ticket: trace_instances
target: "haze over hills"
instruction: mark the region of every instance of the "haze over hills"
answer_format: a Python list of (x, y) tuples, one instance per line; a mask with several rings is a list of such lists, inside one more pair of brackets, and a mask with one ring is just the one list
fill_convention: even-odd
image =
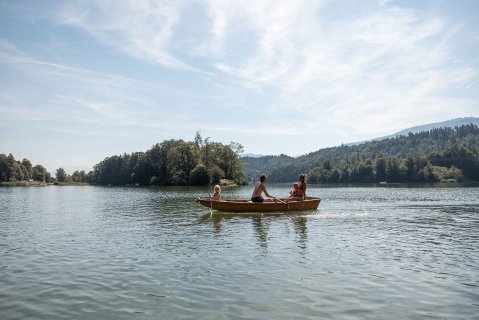
[(400, 163), (407, 158), (421, 156), (438, 159), (437, 155), (442, 155), (451, 152), (450, 148), (458, 148), (463, 152), (453, 151), (460, 160), (470, 156), (472, 163), (479, 161), (478, 149), (479, 143), (478, 118), (459, 118), (443, 122), (409, 128), (388, 137), (384, 137), (361, 143), (320, 149), (298, 157), (291, 157), (283, 154), (278, 156), (268, 156), (256, 158), (246, 157), (242, 158), (246, 178), (251, 179), (263, 172), (269, 174), (271, 182), (278, 182), (293, 181), (299, 173), (303, 172), (307, 173), (314, 169), (322, 166), (325, 161), (329, 161), (334, 166), (349, 160), (359, 163), (368, 160), (373, 163), (378, 155), (389, 157), (397, 157)]
[(387, 136), (381, 137), (359, 142), (356, 142), (345, 144), (350, 146), (353, 145), (357, 145), (365, 142), (372, 141), (377, 141), (395, 137), (403, 135), (407, 135), (410, 133), (417, 133), (421, 132), (428, 131), (435, 128), (443, 128), (459, 126), (469, 124), (473, 124), (479, 127), (479, 118), (473, 117), (464, 117), (460, 118), (457, 118), (441, 122), (426, 124), (412, 127), (408, 128)]
[[(410, 131), (412, 133), (417, 133), (430, 130), (434, 128), (454, 127), (469, 124), (473, 124), (479, 127), (479, 118), (475, 117), (462, 117), (441, 122), (425, 124), (404, 129), (400, 131), (390, 135), (371, 139), (359, 142), (346, 143), (345, 145), (349, 146), (358, 145), (366, 142), (373, 141), (377, 141), (392, 138), (403, 135), (408, 135)], [(262, 157), (275, 157), (272, 155), (265, 155), (249, 153), (241, 154), (241, 157), (261, 158)], [(295, 158), (294, 156), (290, 158)]]
[(479, 127), (479, 118), (475, 117), (464, 117), (460, 118), (457, 118), (441, 122), (422, 125), (417, 126), (402, 130), (392, 135), (383, 138), (390, 138), (395, 137), (401, 135), (406, 135), (410, 132), (413, 133), (417, 133), (432, 130), (430, 129), (437, 128), (452, 127), (465, 125), (469, 124), (473, 124)]
[(264, 157), (264, 155), (260, 154), (248, 153), (244, 153), (246, 154), (242, 154), (241, 157), (248, 157), (255, 158)]

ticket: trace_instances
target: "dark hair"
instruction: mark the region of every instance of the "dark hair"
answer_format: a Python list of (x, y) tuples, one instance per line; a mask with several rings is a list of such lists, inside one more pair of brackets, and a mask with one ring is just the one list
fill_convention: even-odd
[(260, 182), (264, 182), (264, 181), (266, 178), (266, 174), (262, 174), (260, 177)]
[(306, 179), (305, 178), (306, 175), (304, 174), (300, 174), (299, 177), (300, 180)]

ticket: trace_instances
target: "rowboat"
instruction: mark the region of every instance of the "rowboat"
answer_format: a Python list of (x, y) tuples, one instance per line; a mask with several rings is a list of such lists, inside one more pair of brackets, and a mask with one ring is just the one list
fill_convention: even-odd
[(247, 200), (214, 200), (209, 197), (198, 197), (197, 202), (206, 207), (209, 208), (224, 212), (271, 212), (292, 211), (315, 210), (318, 208), (321, 199), (316, 197), (308, 197), (304, 200), (298, 201), (294, 201), (286, 199), (265, 199), (263, 203), (257, 203)]

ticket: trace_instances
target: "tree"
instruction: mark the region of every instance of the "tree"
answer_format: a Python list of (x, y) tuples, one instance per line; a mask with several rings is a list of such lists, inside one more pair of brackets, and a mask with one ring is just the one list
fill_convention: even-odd
[(32, 169), (32, 177), (34, 181), (45, 182), (43, 181), (48, 181), (47, 176), (47, 170), (41, 165), (35, 165)]
[(190, 178), (190, 184), (193, 185), (203, 186), (208, 184), (210, 182), (210, 178), (208, 174), (207, 167), (202, 164), (195, 166), (195, 168), (191, 171)]
[(28, 179), (32, 179), (33, 175), (33, 168), (31, 163), (28, 159), (24, 158), (22, 161), (22, 165), (26, 168), (26, 178)]
[(130, 180), (132, 184), (148, 185), (150, 177), (151, 171), (151, 167), (147, 160), (146, 154), (143, 152), (135, 152), (137, 153), (132, 153), (131, 158), (130, 168), (131, 168)]
[(65, 182), (67, 177), (67, 175), (64, 169), (62, 168), (58, 168), (56, 171), (56, 177), (57, 181), (61, 182)]
[(88, 177), (84, 170), (80, 171), (76, 170), (72, 175), (71, 178), (73, 182), (85, 183), (88, 182)]
[[(238, 154), (243, 148), (240, 144), (234, 143), (227, 145), (209, 141), (209, 137), (203, 140), (198, 131), (194, 141), (168, 140), (154, 145), (147, 151), (108, 157), (94, 166), (93, 171), (88, 174), (88, 181), (93, 184), (105, 185), (110, 184), (114, 185), (135, 184), (149, 185), (153, 184), (160, 185), (177, 185), (204, 184), (208, 175), (208, 180), (215, 181), (226, 177), (242, 184), (243, 174), (242, 165)], [(73, 175), (75, 180), (79, 180), (78, 173)], [(226, 176), (225, 170), (228, 172)]]
[(221, 145), (219, 149), (220, 150), (216, 150), (217, 157), (215, 163), (224, 171), (226, 179), (233, 179), (240, 176), (242, 179), (242, 164), (238, 156), (243, 151), (243, 147), (240, 143), (232, 142), (228, 145)]
[(12, 154), (8, 154), (10, 155), (7, 158), (7, 181), (22, 181), (24, 178), (24, 172), (21, 167), (19, 163), (17, 162)]
[(171, 180), (170, 175), (168, 171), (168, 155), (171, 149), (177, 145), (180, 140), (166, 140), (159, 144), (155, 144), (151, 149), (146, 151), (146, 157), (145, 162), (143, 168), (146, 169), (146, 175), (145, 180), (149, 180), (153, 176), (157, 176), (157, 184), (164, 185), (169, 184)]
[(332, 168), (331, 161), (329, 160), (327, 160), (323, 162), (323, 169), (328, 171), (332, 170)]
[(203, 141), (200, 131), (197, 131), (195, 135), (195, 137), (194, 142), (196, 146), (198, 149), (202, 147), (203, 145)]
[(384, 157), (381, 157), (377, 159), (375, 163), (376, 177), (376, 181), (379, 182), (386, 181), (387, 177), (387, 168), (386, 161)]
[(204, 141), (204, 146), (201, 151), (202, 156), (201, 158), (207, 168), (211, 167), (210, 166), (210, 162), (209, 160), (210, 154), (210, 148), (209, 141), (210, 137), (207, 137)]
[(222, 179), (225, 175), (224, 171), (218, 166), (217, 165), (213, 165), (209, 170), (209, 174), (210, 180), (212, 184), (216, 184), (220, 183), (221, 177)]
[(390, 157), (388, 158), (387, 167), (387, 181), (390, 182), (399, 182), (401, 181), (400, 170), (400, 164), (401, 162), (399, 158), (395, 157)]
[(411, 182), (417, 181), (418, 175), (418, 170), (415, 162), (413, 158), (412, 157), (408, 157), (404, 163), (407, 168), (406, 173), (406, 181)]
[(182, 140), (180, 140), (175, 147), (171, 148), (168, 153), (168, 161), (167, 165), (170, 181), (172, 184), (181, 185), (185, 185), (189, 184), (190, 176), (191, 171), (195, 168), (199, 160), (197, 152), (194, 143), (190, 142), (185, 142)]
[(334, 168), (331, 172), (331, 173), (328, 179), (328, 182), (332, 183), (336, 183), (340, 181), (341, 179), (341, 172), (336, 168)]
[(7, 156), (4, 154), (0, 154), (0, 181), (8, 181), (9, 178), (8, 177), (9, 165)]

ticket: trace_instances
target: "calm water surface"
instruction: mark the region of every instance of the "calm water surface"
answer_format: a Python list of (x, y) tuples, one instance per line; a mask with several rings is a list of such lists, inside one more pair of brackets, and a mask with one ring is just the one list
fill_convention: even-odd
[[(323, 188), (309, 186), (309, 194), (320, 196), (323, 200), (318, 211), (270, 216), (226, 215), (216, 212), (210, 217), (208, 210), (195, 202), (195, 197), (207, 194), (208, 188), (157, 188), (52, 187), (0, 188), (0, 319), (120, 319), (459, 319), (479, 319), (479, 187), (430, 188), (380, 187), (356, 188)], [(251, 187), (224, 189), (223, 196), (230, 198), (250, 197)], [(287, 195), (290, 185), (269, 186), (270, 194)]]

